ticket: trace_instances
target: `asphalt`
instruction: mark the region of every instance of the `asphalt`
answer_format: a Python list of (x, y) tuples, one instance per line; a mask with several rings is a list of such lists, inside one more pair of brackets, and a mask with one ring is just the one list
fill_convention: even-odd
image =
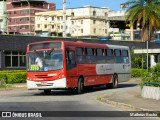
[[(133, 78), (127, 82), (120, 84), (119, 83), (119, 88), (112, 90), (111, 90), (106, 94), (98, 96), (97, 95), (97, 100), (101, 101), (114, 106), (127, 110), (140, 111), (160, 111), (160, 100), (157, 100), (149, 99), (141, 97), (141, 87), (138, 85), (141, 79)], [(17, 88), (26, 87), (26, 83), (18, 83), (20, 84), (16, 84), (10, 85)]]

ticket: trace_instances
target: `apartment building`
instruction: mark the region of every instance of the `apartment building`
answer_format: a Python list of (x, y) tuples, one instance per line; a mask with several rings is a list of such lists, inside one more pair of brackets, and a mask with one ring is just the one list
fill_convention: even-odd
[(7, 20), (8, 18), (7, 25), (7, 31), (5, 31), (9, 34), (14, 34), (18, 33), (23, 34), (28, 34), (33, 35), (35, 30), (34, 25), (35, 27), (35, 13), (39, 12), (55, 10), (56, 8), (56, 7), (55, 3), (49, 3), (44, 0), (7, 0)]
[[(107, 30), (109, 25), (108, 24), (107, 18), (109, 10), (110, 9), (103, 7), (102, 8), (98, 7), (88, 6), (90, 5), (79, 8), (72, 8), (66, 9), (66, 32), (68, 36), (75, 36), (80, 37), (78, 36), (85, 37), (103, 36), (107, 36), (108, 34)], [(63, 10), (54, 10), (56, 11), (44, 12), (36, 13), (35, 29), (36, 34), (46, 35), (46, 36), (51, 33), (51, 35), (55, 36), (60, 35), (58, 36), (62, 35), (63, 31)]]
[(6, 0), (0, 0), (0, 33), (3, 33), (6, 29), (6, 13), (5, 15), (6, 11)]

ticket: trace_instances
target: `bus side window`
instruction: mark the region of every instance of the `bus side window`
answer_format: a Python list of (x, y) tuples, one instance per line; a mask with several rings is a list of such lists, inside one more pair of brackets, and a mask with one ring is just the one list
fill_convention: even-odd
[(128, 50), (122, 50), (123, 62), (124, 63), (129, 63), (129, 59)]
[(116, 63), (123, 63), (123, 60), (121, 54), (121, 50), (119, 49), (115, 49), (114, 52), (116, 59)]
[(66, 57), (67, 69), (70, 69), (76, 66), (75, 57), (75, 52), (73, 51), (66, 51)]
[(84, 48), (80, 47), (77, 47), (76, 50), (76, 62), (80, 64), (81, 64), (85, 63), (85, 59), (84, 52), (85, 52)]
[(106, 53), (106, 63), (115, 63), (115, 59), (113, 51), (113, 49), (105, 49)]
[(85, 52), (86, 62), (87, 63), (91, 64), (96, 62), (96, 57), (93, 55), (95, 55), (95, 51), (94, 48), (85, 48)]

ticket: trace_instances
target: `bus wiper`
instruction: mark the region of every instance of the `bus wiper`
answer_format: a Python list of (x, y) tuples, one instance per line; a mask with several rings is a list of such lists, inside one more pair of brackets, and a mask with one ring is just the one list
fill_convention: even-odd
[(45, 57), (46, 59), (49, 55), (50, 57), (50, 55), (54, 50), (54, 48), (52, 49), (51, 50), (47, 55), (46, 53)]
[(49, 56), (54, 50), (54, 48), (52, 49), (51, 50), (48, 54)]

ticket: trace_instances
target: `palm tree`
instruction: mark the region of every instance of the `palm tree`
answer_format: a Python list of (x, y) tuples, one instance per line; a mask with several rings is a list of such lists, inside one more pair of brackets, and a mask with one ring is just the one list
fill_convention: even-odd
[(160, 0), (130, 0), (124, 4), (128, 4), (129, 6), (126, 12), (126, 21), (129, 21), (133, 24), (131, 25), (136, 25), (137, 27), (137, 24), (140, 24), (141, 28), (141, 31), (142, 41), (151, 40), (152, 36), (153, 36), (154, 32), (156, 32), (157, 29), (160, 28)]

